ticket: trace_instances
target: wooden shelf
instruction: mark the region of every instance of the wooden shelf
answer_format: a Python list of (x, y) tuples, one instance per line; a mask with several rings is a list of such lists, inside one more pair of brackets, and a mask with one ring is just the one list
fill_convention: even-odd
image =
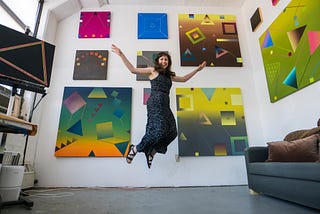
[(10, 116), (0, 113), (0, 132), (8, 133), (23, 134), (32, 136), (36, 135), (37, 131), (37, 125), (20, 119)]

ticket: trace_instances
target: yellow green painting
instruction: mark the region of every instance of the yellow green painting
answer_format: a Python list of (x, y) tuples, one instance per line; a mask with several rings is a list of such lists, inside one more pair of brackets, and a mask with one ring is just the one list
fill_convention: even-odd
[(178, 134), (179, 156), (220, 156), (243, 155), (244, 149), (248, 147), (248, 138), (247, 136), (242, 95), (240, 88), (176, 88), (177, 117), (178, 125)]
[(261, 36), (259, 39), (263, 60), (270, 99), (271, 102), (275, 102), (319, 80), (320, 78), (320, 50), (319, 46), (320, 42), (320, 15), (319, 11), (320, 5), (320, 0), (292, 0), (287, 6)]

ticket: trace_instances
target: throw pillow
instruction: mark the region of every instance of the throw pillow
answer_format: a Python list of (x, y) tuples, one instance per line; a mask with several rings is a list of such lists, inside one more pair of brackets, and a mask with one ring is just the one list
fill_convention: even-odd
[(319, 144), (320, 134), (315, 134), (308, 137), (301, 139), (289, 142), (290, 141), (284, 141), (268, 142), (268, 147), (269, 153), (268, 157), (267, 162), (314, 162), (319, 161)]
[(309, 130), (299, 130), (291, 132), (285, 136), (284, 141), (291, 141), (299, 139), (301, 139), (301, 135), (308, 131)]
[(317, 128), (313, 128), (305, 132), (301, 135), (301, 138), (304, 138), (315, 134), (319, 134), (320, 132), (320, 127), (315, 127)]
[(315, 128), (304, 130), (300, 130), (294, 131), (285, 136), (284, 141), (292, 141), (304, 138), (315, 134), (320, 133), (320, 127), (315, 127)]

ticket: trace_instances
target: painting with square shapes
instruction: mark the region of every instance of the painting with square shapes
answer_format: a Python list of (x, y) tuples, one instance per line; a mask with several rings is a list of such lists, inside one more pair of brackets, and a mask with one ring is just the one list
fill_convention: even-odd
[[(153, 67), (154, 65), (154, 61), (157, 56), (157, 55), (159, 52), (163, 52), (168, 53), (167, 51), (137, 51), (137, 67), (140, 68)], [(136, 76), (136, 80), (139, 81), (149, 81), (149, 79), (147, 75), (143, 74), (137, 74)]]
[(90, 11), (88, 12), (81, 12), (80, 15), (80, 20), (78, 38), (110, 38), (110, 32), (111, 16), (111, 12), (107, 11), (98, 12)]
[(138, 39), (168, 39), (168, 33), (167, 14), (165, 13), (138, 13)]
[(100, 156), (119, 157), (123, 157), (126, 153), (130, 143), (131, 121), (131, 114), (132, 92), (132, 88), (106, 87), (65, 87), (63, 95), (57, 137), (56, 141), (55, 156), (63, 157), (96, 157)]
[(108, 56), (108, 51), (106, 50), (77, 50), (76, 53), (74, 65), (74, 69), (73, 78), (75, 80), (106, 80), (107, 78)]
[(232, 15), (199, 14), (178, 14), (179, 24), (179, 31), (180, 53), (180, 62), (181, 66), (197, 66), (205, 60), (208, 66), (242, 67), (242, 60), (239, 43), (236, 21), (236, 17)]
[(244, 108), (242, 100), (242, 94), (240, 88), (176, 88), (177, 117), (178, 119), (178, 134), (179, 156), (222, 156), (243, 155), (244, 149), (248, 147), (248, 140), (244, 112)]

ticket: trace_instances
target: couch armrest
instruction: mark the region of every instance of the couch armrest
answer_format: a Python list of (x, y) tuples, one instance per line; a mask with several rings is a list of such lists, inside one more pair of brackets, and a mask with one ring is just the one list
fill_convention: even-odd
[(248, 185), (249, 189), (255, 190), (254, 189), (254, 185), (252, 181), (250, 169), (251, 169), (250, 164), (250, 163), (257, 162), (264, 162), (268, 157), (268, 147), (260, 147), (257, 146), (253, 147), (249, 147), (244, 150), (245, 162), (247, 173)]
[(268, 147), (261, 147), (255, 146), (257, 147), (249, 147), (244, 150), (245, 158), (247, 163), (259, 162), (263, 162), (267, 160), (268, 158)]

